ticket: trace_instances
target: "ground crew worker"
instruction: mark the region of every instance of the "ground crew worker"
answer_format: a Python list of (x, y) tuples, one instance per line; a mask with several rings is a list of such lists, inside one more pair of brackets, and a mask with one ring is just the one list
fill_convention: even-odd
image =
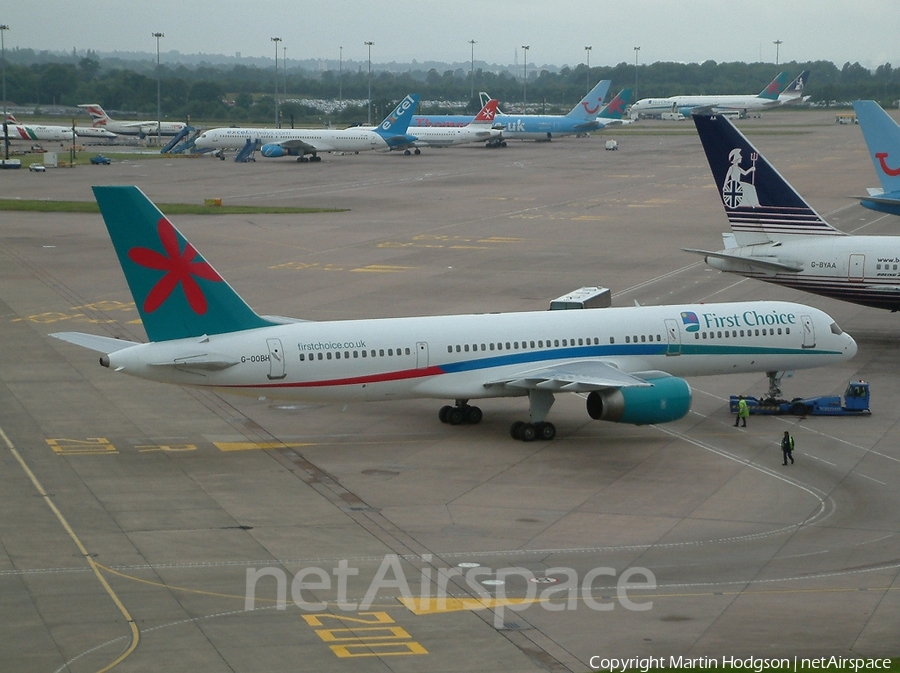
[(786, 465), (789, 458), (792, 465), (794, 461), (792, 454), (794, 447), (794, 440), (789, 431), (785, 431), (781, 443), (781, 448), (783, 452), (783, 465)]
[(741, 395), (738, 402), (736, 419), (734, 426), (738, 428), (739, 422), (743, 421), (743, 427), (746, 427), (746, 420), (750, 414), (748, 405), (743, 395)]

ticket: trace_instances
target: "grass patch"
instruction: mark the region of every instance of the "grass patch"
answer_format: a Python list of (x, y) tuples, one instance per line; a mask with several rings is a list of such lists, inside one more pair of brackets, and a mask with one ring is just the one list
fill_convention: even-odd
[[(172, 203), (157, 203), (157, 207), (164, 213), (168, 215), (193, 214), (202, 215), (263, 214), (305, 214), (344, 212), (348, 209), (265, 206), (208, 206), (196, 204)], [(0, 199), (0, 210), (13, 211), (44, 212), (100, 213), (96, 202), (78, 201), (31, 200), (21, 199)]]

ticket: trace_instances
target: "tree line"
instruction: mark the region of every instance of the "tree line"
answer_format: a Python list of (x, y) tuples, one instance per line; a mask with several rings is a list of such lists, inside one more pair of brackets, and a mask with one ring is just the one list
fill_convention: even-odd
[[(155, 118), (157, 99), (156, 62), (122, 62), (93, 54), (49, 59), (24, 48), (7, 53), (6, 76), (8, 100), (24, 106), (74, 105), (96, 101), (109, 110), (126, 111)], [(528, 72), (527, 99), (530, 110), (565, 113), (600, 79), (612, 79), (612, 92), (636, 85), (639, 97), (663, 97), (679, 94), (741, 94), (759, 92), (777, 73), (774, 63), (710, 62), (698, 63), (660, 62), (637, 66), (624, 62), (614, 66), (565, 67), (556, 72), (537, 70)], [(161, 107), (166, 119), (193, 119), (226, 123), (266, 123), (274, 118), (276, 82), (275, 68), (242, 65), (220, 66), (209, 64), (194, 66), (166, 64), (160, 67)], [(426, 101), (434, 101), (424, 112), (437, 113), (451, 111), (442, 101), (468, 101), (467, 109), (473, 113), (478, 107), (477, 92), (486, 91), (500, 100), (504, 109), (521, 105), (523, 97), (523, 77), (507, 71), (474, 70), (474, 83), (471, 71), (460, 68), (439, 73), (436, 69), (402, 72), (374, 71), (371, 78), (372, 97), (378, 120), (407, 93), (417, 93)], [(366, 119), (365, 104), (327, 113), (289, 99), (367, 100), (369, 83), (368, 73), (362, 69), (318, 72), (291, 68), (278, 71), (277, 89), (283, 121), (350, 123)], [(827, 60), (803, 63), (789, 62), (777, 67), (794, 75), (807, 68), (812, 72), (806, 92), (811, 102), (829, 104), (867, 97), (889, 106), (900, 98), (900, 74), (888, 63), (872, 71), (856, 63), (846, 63), (840, 68)], [(470, 96), (474, 84), (475, 99)]]

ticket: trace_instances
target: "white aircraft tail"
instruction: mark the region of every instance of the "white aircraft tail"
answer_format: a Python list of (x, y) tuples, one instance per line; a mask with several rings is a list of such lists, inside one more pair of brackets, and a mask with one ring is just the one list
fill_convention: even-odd
[(92, 126), (96, 127), (105, 126), (111, 119), (99, 104), (82, 104), (77, 107), (86, 109), (92, 120)]

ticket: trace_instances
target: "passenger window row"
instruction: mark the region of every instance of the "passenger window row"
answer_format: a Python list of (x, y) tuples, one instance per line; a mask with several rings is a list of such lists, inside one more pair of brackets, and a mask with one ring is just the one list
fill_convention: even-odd
[(386, 349), (354, 351), (332, 351), (313, 353), (306, 354), (300, 352), (299, 357), (300, 361), (313, 361), (349, 359), (385, 357), (391, 357), (405, 355), (411, 355), (411, 349), (407, 346), (406, 348)]
[(519, 350), (552, 348), (590, 345), (599, 345), (600, 340), (597, 336), (584, 338), (572, 339), (537, 340), (506, 342), (495, 342), (476, 344), (447, 345), (447, 352), (452, 353), (488, 351)]
[(780, 328), (774, 328), (763, 328), (732, 330), (701, 332), (695, 333), (695, 340), (721, 338), (734, 338), (748, 336), (754, 336), (781, 335), (783, 329), (785, 334), (790, 334), (790, 327)]

